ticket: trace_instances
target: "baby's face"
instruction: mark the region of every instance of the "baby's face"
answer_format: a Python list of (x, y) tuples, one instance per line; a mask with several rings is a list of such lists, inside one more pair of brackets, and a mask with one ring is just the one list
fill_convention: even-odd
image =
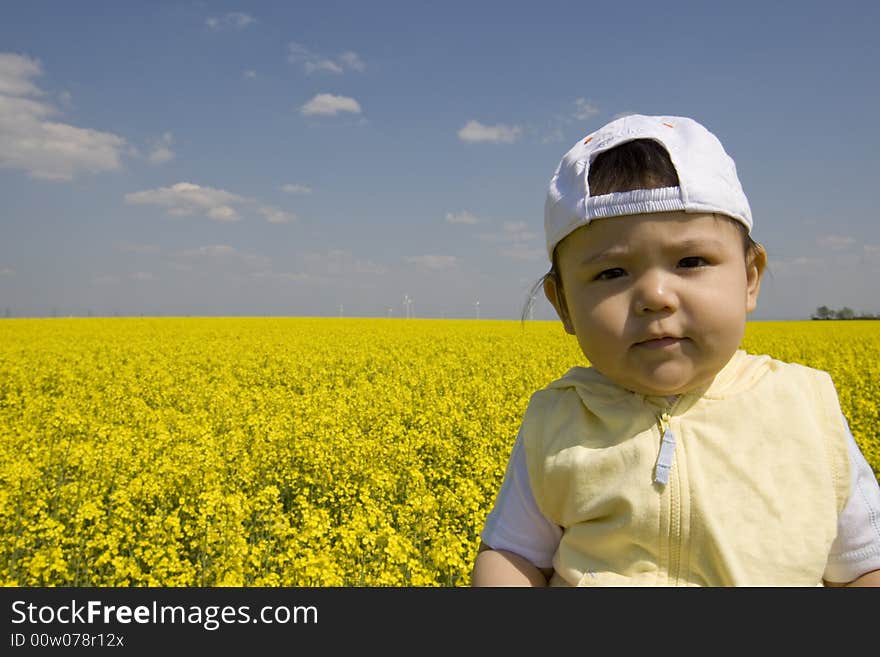
[(642, 394), (667, 396), (682, 393), (710, 382), (738, 349), (744, 333), (747, 314), (756, 306), (764, 262), (747, 264), (741, 233), (730, 220), (710, 214), (687, 214), (683, 212), (665, 212), (601, 219), (574, 231), (559, 244), (557, 254), (565, 304), (564, 310), (554, 298), (552, 282), (548, 294), (570, 333), (575, 334), (585, 356), (596, 369), (625, 388)]

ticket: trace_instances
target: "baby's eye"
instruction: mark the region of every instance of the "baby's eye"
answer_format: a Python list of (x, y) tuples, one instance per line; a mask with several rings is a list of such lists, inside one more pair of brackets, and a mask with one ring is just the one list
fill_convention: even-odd
[(678, 266), (684, 268), (695, 268), (704, 266), (709, 263), (702, 257), (698, 256), (692, 256), (683, 258), (679, 261)]
[(607, 269), (600, 272), (594, 277), (594, 280), (611, 280), (625, 275), (627, 273), (621, 268), (610, 268), (612, 269)]

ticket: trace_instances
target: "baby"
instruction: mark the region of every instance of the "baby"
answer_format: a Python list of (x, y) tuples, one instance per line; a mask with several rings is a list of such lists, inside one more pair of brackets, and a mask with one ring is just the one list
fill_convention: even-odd
[(632, 115), (613, 121), (580, 141), (565, 155), (551, 180), (545, 207), (545, 229), (551, 269), (543, 278), (544, 291), (568, 333), (574, 335), (591, 368), (576, 367), (531, 397), (495, 505), (487, 519), (472, 576), (472, 585), (568, 585), (586, 586), (659, 585), (747, 586), (880, 585), (880, 487), (849, 431), (828, 373), (739, 350), (748, 314), (755, 309), (768, 256), (750, 236), (753, 218), (733, 162), (716, 137), (696, 121), (685, 117)]

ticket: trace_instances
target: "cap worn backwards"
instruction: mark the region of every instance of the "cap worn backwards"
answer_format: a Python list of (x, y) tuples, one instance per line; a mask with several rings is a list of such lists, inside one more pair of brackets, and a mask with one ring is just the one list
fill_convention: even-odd
[[(750, 207), (737, 175), (735, 163), (726, 152), (717, 137), (696, 121), (687, 117), (629, 115), (611, 122), (582, 139), (565, 154), (551, 179), (545, 202), (545, 231), (547, 251), (551, 261), (556, 244), (573, 231), (599, 218), (655, 212), (678, 211), (722, 214), (741, 222), (750, 232), (753, 224)], [(590, 165), (598, 154), (635, 139), (651, 139), (663, 146), (668, 153), (678, 175), (679, 186), (636, 190), (591, 196), (589, 186)]]

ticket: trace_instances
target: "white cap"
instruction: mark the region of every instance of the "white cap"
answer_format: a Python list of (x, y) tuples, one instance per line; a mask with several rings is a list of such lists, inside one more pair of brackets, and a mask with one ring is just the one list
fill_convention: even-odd
[[(572, 231), (598, 218), (668, 211), (678, 211), (722, 214), (741, 222), (750, 232), (753, 225), (750, 206), (738, 179), (735, 164), (716, 137), (703, 126), (689, 117), (629, 115), (609, 123), (578, 142), (562, 159), (550, 182), (545, 204), (545, 230), (547, 251), (551, 261), (554, 247)], [(588, 179), (592, 162), (598, 154), (629, 141), (646, 138), (654, 140), (665, 148), (677, 172), (680, 186), (653, 189), (618, 192), (591, 197)]]

